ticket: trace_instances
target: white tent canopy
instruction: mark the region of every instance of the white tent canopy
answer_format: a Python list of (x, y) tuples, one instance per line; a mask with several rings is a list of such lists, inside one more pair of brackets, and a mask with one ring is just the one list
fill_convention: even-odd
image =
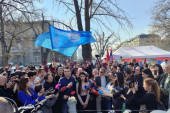
[(166, 51), (157, 47), (153, 46), (139, 46), (135, 47), (121, 47), (112, 54), (120, 56), (124, 59), (127, 58), (150, 58), (165, 57), (170, 57), (170, 52), (168, 51)]

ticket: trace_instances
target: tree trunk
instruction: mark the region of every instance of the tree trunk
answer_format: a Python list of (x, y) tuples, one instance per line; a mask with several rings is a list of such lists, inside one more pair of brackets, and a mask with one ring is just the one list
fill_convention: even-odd
[[(77, 23), (78, 29), (79, 31), (83, 31), (83, 29), (81, 17), (81, 13), (79, 9), (78, 1), (76, 0), (74, 0), (74, 4), (76, 13)], [(82, 45), (82, 53), (83, 59), (85, 62), (88, 58), (90, 61), (92, 57), (91, 52), (91, 45), (89, 44), (84, 44), (86, 45)], [(89, 14), (89, 10), (88, 6), (89, 0), (86, 1), (86, 0), (85, 1), (85, 8), (86, 6), (85, 11), (85, 24), (86, 28), (85, 26), (86, 31), (90, 31), (90, 21)]]
[(76, 13), (77, 22), (77, 26), (79, 31), (83, 31), (82, 23), (81, 16), (79, 8), (78, 1), (76, 0), (74, 0), (74, 4)]
[(3, 67), (8, 65), (8, 60), (9, 58), (7, 54), (7, 46), (5, 41), (4, 30), (4, 24), (3, 17), (2, 12), (3, 14), (2, 8), (3, 0), (2, 3), (0, 5), (0, 21), (1, 27), (0, 36), (1, 46), (2, 56), (2, 60), (1, 64)]
[[(82, 45), (82, 55), (85, 62), (87, 59), (91, 61), (92, 57), (92, 53), (91, 44), (90, 43), (88, 44)], [(85, 31), (90, 31), (90, 23), (89, 10), (88, 3), (89, 5), (89, 0), (85, 0)]]

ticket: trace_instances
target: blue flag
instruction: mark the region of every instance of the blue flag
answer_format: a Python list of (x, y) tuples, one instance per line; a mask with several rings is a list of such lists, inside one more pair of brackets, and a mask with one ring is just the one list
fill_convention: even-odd
[(52, 46), (52, 49), (59, 48), (65, 48), (79, 46), (84, 44), (93, 43), (91, 42), (96, 42), (96, 41), (93, 37), (91, 32), (89, 31), (72, 31), (74, 30), (69, 31), (56, 28), (52, 26), (49, 26), (50, 33)]
[[(38, 46), (44, 47), (50, 49), (52, 49), (51, 41), (50, 34), (51, 33), (47, 32), (45, 33), (44, 33), (38, 36), (36, 40), (35, 45), (40, 45)], [(54, 49), (53, 47), (53, 50), (63, 54), (67, 56), (72, 56), (75, 52), (79, 46), (73, 46), (75, 47), (63, 48), (56, 48)]]

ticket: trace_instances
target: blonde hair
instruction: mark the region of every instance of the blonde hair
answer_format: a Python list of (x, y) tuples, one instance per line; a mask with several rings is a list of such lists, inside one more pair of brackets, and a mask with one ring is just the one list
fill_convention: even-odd
[(160, 100), (160, 89), (158, 85), (157, 81), (151, 78), (148, 78), (144, 80), (144, 84), (145, 82), (149, 87), (149, 85), (152, 86), (151, 91), (151, 92), (155, 94), (157, 102), (161, 101)]

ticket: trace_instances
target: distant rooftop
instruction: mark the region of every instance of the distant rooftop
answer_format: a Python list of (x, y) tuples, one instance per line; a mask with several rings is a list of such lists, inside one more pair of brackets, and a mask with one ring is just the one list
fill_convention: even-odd
[[(143, 34), (139, 35), (140, 38), (144, 38), (153, 37), (159, 37), (159, 35), (153, 34)], [(137, 35), (137, 37), (138, 37), (138, 36)]]

